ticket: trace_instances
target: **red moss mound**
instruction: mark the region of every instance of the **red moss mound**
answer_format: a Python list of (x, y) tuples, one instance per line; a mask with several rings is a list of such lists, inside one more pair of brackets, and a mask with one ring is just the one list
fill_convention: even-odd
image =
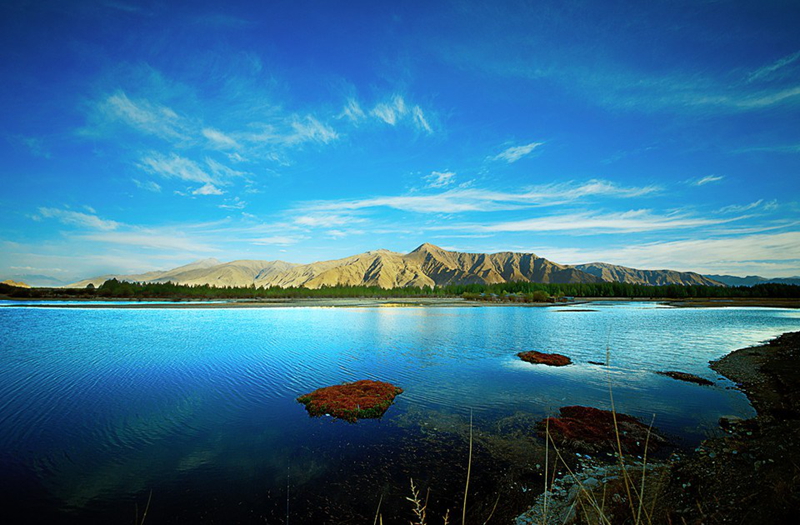
[(691, 374), (683, 372), (675, 371), (659, 371), (655, 373), (662, 375), (670, 377), (674, 379), (706, 386), (713, 386), (713, 382), (707, 379)]
[(382, 416), (392, 403), (395, 397), (403, 392), (402, 389), (389, 383), (370, 380), (361, 380), (355, 382), (321, 388), (297, 398), (298, 402), (304, 404), (310, 416), (315, 417), (327, 414), (351, 422), (355, 422), (359, 419), (378, 418)]
[[(569, 406), (560, 408), (561, 417), (552, 417), (539, 422), (537, 426), (539, 435), (546, 438), (547, 431), (557, 445), (590, 453), (617, 451), (617, 439), (612, 412), (595, 408), (579, 406)], [(649, 427), (630, 415), (617, 413), (616, 417), (620, 443), (623, 453), (643, 454), (646, 444)], [(666, 439), (651, 430), (647, 450), (652, 453), (666, 443)]]
[(527, 351), (516, 354), (524, 361), (535, 364), (543, 364), (551, 366), (565, 366), (571, 364), (572, 362), (570, 358), (561, 354), (549, 353), (544, 353), (536, 351)]

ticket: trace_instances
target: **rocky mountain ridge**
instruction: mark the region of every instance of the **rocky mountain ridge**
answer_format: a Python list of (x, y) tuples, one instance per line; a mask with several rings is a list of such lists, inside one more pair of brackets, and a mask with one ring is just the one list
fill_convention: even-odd
[(166, 271), (156, 271), (133, 275), (105, 275), (72, 283), (69, 287), (99, 286), (109, 278), (134, 282), (170, 282), (187, 285), (290, 287), (319, 288), (325, 286), (379, 286), (384, 288), (457, 284), (492, 284), (516, 281), (544, 283), (597, 283), (614, 281), (645, 284), (722, 284), (690, 272), (639, 270), (600, 263), (575, 266), (562, 265), (531, 253), (503, 252), (490, 254), (449, 251), (428, 243), (406, 254), (384, 250), (371, 251), (341, 259), (302, 264), (280, 261), (242, 260), (223, 262), (213, 259), (206, 259)]
[(729, 286), (754, 286), (760, 284), (779, 284), (800, 285), (800, 276), (786, 277), (768, 278), (754, 275), (743, 277), (728, 275), (706, 275), (704, 276)]
[(691, 285), (723, 286), (723, 283), (694, 272), (680, 272), (666, 269), (660, 270), (645, 270), (630, 268), (622, 266), (596, 262), (586, 264), (576, 265), (575, 268), (596, 276), (607, 282), (619, 282), (655, 286), (659, 286), (672, 284)]

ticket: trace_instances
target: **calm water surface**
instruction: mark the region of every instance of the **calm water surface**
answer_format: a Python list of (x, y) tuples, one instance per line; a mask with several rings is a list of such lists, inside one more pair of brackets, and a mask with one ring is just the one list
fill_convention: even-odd
[[(387, 514), (403, 506), (408, 477), (428, 482), (444, 501), (463, 487), (464, 437), (471, 409), (485, 456), (475, 465), (487, 482), (477, 491), (492, 492), (491, 482), (510, 483), (501, 473), (530, 467), (515, 458), (508, 435), (532, 440), (534, 421), (564, 405), (582, 404), (608, 409), (610, 383), (618, 410), (650, 420), (682, 446), (691, 447), (714, 430), (720, 414), (751, 415), (746, 398), (708, 368), (708, 361), (800, 327), (800, 311), (754, 308), (678, 309), (651, 303), (595, 303), (578, 307), (381, 308), (126, 309), (0, 308), (0, 503), (19, 522), (132, 523), (153, 492), (147, 523), (215, 522), (286, 523), (299, 523), (371, 522), (380, 494), (387, 495)], [(295, 397), (319, 387), (365, 378), (389, 381), (405, 389), (383, 419), (353, 425), (327, 418), (310, 419)], [(568, 354), (576, 364), (563, 369), (521, 363), (514, 354), (531, 349)], [(656, 370), (682, 370), (713, 380), (715, 387), (702, 387), (655, 375)], [(526, 492), (522, 474), (504, 490)], [(587, 363), (605, 360), (608, 351), (610, 368)]]

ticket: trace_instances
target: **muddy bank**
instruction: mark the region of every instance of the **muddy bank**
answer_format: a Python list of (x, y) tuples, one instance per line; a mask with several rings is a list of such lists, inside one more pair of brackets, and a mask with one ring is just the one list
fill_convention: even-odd
[(584, 307), (593, 303), (622, 302), (662, 303), (666, 306), (679, 307), (757, 307), (800, 308), (800, 299), (737, 298), (672, 300), (663, 298), (629, 298), (625, 297), (579, 298), (572, 302), (540, 303), (527, 303), (498, 301), (494, 302), (468, 300), (460, 297), (336, 298), (270, 298), (248, 299), (187, 299), (140, 298), (136, 299), (114, 298), (59, 297), (36, 299), (15, 297), (0, 294), (0, 301), (14, 301), (9, 304), (0, 304), (0, 308), (30, 307), (35, 308), (90, 308), (94, 309), (117, 308), (121, 309), (172, 308), (206, 309), (213, 308), (327, 307), (349, 307), (354, 308), (377, 307), (500, 307), (557, 308), (557, 312), (593, 312), (598, 311)]
[(0, 308), (13, 308), (24, 307), (29, 308), (114, 309), (202, 309), (311, 307), (332, 308), (363, 308), (386, 307), (392, 308), (411, 307), (512, 307), (517, 306), (535, 308), (544, 307), (561, 306), (561, 303), (489, 303), (465, 300), (459, 297), (381, 298), (272, 298), (264, 299), (226, 299), (210, 301), (183, 299), (178, 300), (148, 299), (107, 299), (48, 299), (44, 300), (11, 298), (0, 296), (0, 300), (12, 300), (14, 304), (0, 304)]
[(704, 441), (694, 454), (674, 464), (663, 503), (669, 510), (673, 523), (762, 523), (785, 523), (793, 521), (800, 506), (800, 332), (785, 334), (765, 345), (738, 350), (711, 364), (711, 368), (734, 381), (747, 396), (758, 414), (754, 419), (722, 418), (720, 436)]
[(786, 308), (800, 308), (800, 299), (794, 298), (750, 298), (735, 297), (731, 298), (690, 298), (675, 300), (677, 299), (661, 299), (665, 304), (675, 307), (695, 307), (699, 308), (706, 307), (763, 307)]

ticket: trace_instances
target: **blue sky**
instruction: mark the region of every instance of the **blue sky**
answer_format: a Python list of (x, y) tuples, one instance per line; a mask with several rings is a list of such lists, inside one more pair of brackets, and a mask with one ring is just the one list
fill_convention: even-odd
[(800, 6), (795, 2), (593, 2), (252, 2), (10, 1), (0, 4), (0, 175), (3, 185), (0, 227), (0, 276), (68, 282), (97, 274), (171, 268), (204, 257), (312, 262), (382, 248), (406, 252), (425, 242), (463, 251), (529, 251), (561, 263), (602, 261), (636, 267), (772, 276), (800, 275)]

